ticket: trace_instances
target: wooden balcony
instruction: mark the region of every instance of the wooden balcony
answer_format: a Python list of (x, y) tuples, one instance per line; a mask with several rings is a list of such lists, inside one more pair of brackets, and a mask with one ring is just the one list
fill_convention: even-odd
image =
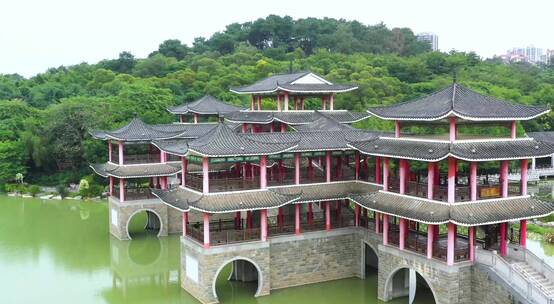
[[(499, 198), (501, 197), (501, 186), (498, 184), (477, 184), (477, 199), (479, 200)], [(423, 198), (427, 198), (428, 188), (428, 184), (412, 181), (411, 181), (406, 184), (405, 194)], [(461, 202), (470, 201), (470, 187), (467, 185), (456, 185), (455, 190), (455, 202)], [(434, 188), (433, 199), (440, 201), (447, 202), (448, 198), (448, 186), (444, 185), (435, 185)], [(508, 196), (518, 196), (521, 192), (521, 187), (519, 183), (509, 183), (508, 188)], [(399, 184), (398, 180), (389, 179), (389, 191), (399, 193), (400, 184)]]

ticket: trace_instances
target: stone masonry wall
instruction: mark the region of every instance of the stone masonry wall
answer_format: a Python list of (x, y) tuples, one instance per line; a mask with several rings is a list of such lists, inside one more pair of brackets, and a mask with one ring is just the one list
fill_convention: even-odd
[(472, 303), (471, 290), (472, 292), (471, 283), (472, 277), (471, 268), (471, 264), (467, 262), (452, 266), (448, 266), (444, 263), (437, 261), (429, 260), (422, 256), (406, 251), (402, 252), (394, 248), (380, 245), (379, 251), (378, 294), (378, 298), (384, 301), (391, 300), (390, 289), (390, 281), (394, 273), (401, 268), (411, 268), (417, 271), (427, 282), (434, 294), (437, 304)]
[(128, 223), (130, 219), (134, 214), (143, 210), (149, 210), (155, 213), (159, 216), (161, 224), (160, 231), (157, 236), (168, 236), (168, 210), (167, 206), (157, 199), (130, 201), (125, 201), (121, 204), (118, 199), (110, 197), (108, 198), (109, 214), (109, 229), (110, 233), (120, 240), (129, 240), (130, 238), (128, 232)]
[(361, 277), (362, 261), (362, 237), (360, 233), (356, 233), (353, 229), (336, 229), (338, 230), (303, 233), (299, 236), (288, 236), (274, 237), (270, 239), (271, 277), (271, 289), (276, 289), (319, 282), (354, 277)]
[(245, 259), (255, 264), (261, 272), (261, 277), (258, 284), (261, 283), (256, 296), (268, 295), (270, 291), (270, 264), (269, 243), (259, 241), (233, 245), (220, 246), (204, 249), (200, 244), (196, 243), (188, 238), (182, 238), (181, 243), (181, 283), (183, 288), (202, 303), (217, 303), (218, 299), (215, 293), (214, 283), (217, 278), (219, 271), (230, 262), (235, 259)]
[(479, 269), (478, 267), (472, 267), (472, 276), (471, 281), (472, 297), (473, 303), (494, 304), (508, 303), (512, 303), (512, 297), (510, 293), (506, 287), (498, 283), (490, 278), (488, 273)]

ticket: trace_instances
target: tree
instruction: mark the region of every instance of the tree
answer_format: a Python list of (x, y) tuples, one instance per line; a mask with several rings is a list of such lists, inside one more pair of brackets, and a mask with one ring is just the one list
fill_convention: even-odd
[(186, 45), (182, 44), (180, 40), (176, 39), (170, 39), (166, 40), (160, 44), (157, 52), (152, 53), (150, 57), (158, 53), (164, 56), (176, 58), (177, 60), (181, 60), (185, 58), (189, 51), (189, 49)]
[(23, 147), (20, 142), (16, 141), (0, 141), (0, 184), (4, 184), (11, 181), (15, 181), (17, 173), (22, 175), (26, 173), (26, 168), (24, 164), (24, 158)]

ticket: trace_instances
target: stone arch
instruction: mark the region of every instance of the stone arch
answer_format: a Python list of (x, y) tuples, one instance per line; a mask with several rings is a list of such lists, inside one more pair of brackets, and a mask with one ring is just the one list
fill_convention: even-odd
[(403, 265), (395, 268), (391, 271), (387, 278), (385, 282), (384, 289), (384, 297), (385, 301), (391, 300), (395, 297), (392, 293), (393, 285), (393, 280), (395, 276), (402, 270), (415, 270), (416, 276), (419, 275), (423, 279), (424, 283), (428, 286), (431, 291), (435, 303), (437, 303), (437, 298), (434, 286), (432, 285), (430, 280), (422, 273), (418, 271), (414, 268), (407, 265)]
[(134, 211), (128, 216), (127, 221), (125, 227), (125, 232), (128, 239), (130, 240), (132, 239), (129, 232), (129, 225), (132, 218), (137, 214), (143, 211), (149, 212), (150, 213), (156, 216), (160, 226), (158, 230), (157, 237), (160, 237), (164, 228), (164, 223), (160, 214), (155, 210), (151, 208), (141, 208)]
[[(366, 278), (367, 270), (367, 265), (369, 265), (377, 270), (379, 269), (378, 265), (379, 261), (379, 256), (377, 248), (370, 242), (366, 241), (362, 241), (362, 254), (361, 259), (362, 257), (361, 265), (362, 267), (361, 272), (361, 276), (364, 280)], [(368, 259), (372, 259), (370, 260), (368, 262)]]
[(212, 280), (212, 292), (215, 299), (218, 299), (216, 288), (217, 278), (219, 277), (220, 273), (225, 266), (236, 261), (245, 261), (251, 263), (256, 268), (257, 272), (257, 288), (254, 297), (257, 297), (261, 295), (263, 283), (263, 275), (262, 270), (258, 264), (253, 260), (246, 257), (238, 256), (227, 260), (223, 263), (220, 266), (217, 270)]

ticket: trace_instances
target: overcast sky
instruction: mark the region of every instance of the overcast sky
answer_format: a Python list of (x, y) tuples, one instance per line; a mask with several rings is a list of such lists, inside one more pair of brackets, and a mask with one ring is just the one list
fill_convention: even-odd
[(256, 0), (213, 1), (160, 0), (154, 1), (132, 0), (98, 0), (90, 1), (68, 0), (3, 0), (0, 4), (0, 73), (18, 73), (29, 77), (48, 68), (85, 62), (93, 63), (106, 58), (116, 58), (121, 51), (129, 51), (137, 57), (144, 57), (158, 46), (163, 40), (176, 38), (190, 45), (194, 37), (203, 36), (207, 37), (231, 23), (249, 21), (272, 14), (289, 15), (294, 18), (313, 17), (330, 17), (357, 20), (365, 24), (373, 24), (383, 21), (388, 27), (408, 27), (417, 32), (431, 31), (439, 35), (439, 48), (443, 51), (454, 49), (464, 51), (474, 51), (485, 57), (503, 53), (508, 47), (534, 45), (538, 47), (554, 48), (553, 21), (554, 1), (472, 0), (453, 1), (443, 0), (395, 0), (365, 1), (341, 0), (337, 1), (277, 0), (268, 1)]

